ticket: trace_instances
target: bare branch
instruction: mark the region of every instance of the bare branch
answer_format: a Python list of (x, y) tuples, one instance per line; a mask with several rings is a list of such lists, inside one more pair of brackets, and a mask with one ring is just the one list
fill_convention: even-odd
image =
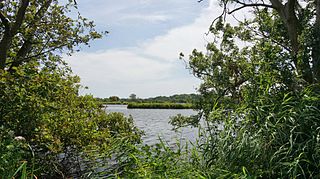
[(208, 32), (204, 34), (208, 35), (209, 34), (211, 29), (216, 21), (220, 18), (224, 16), (224, 20), (226, 15), (227, 9), (227, 4), (224, 2), (222, 14), (221, 12), (221, 15), (220, 15), (213, 20), (211, 24)]
[[(286, 46), (288, 45), (282, 44), (276, 40), (267, 35), (262, 31), (261, 32), (256, 30), (257, 29), (252, 28), (252, 27), (248, 25), (245, 27), (249, 29), (256, 35), (262, 37), (266, 39), (268, 39), (272, 41), (274, 43), (280, 46), (284, 49), (289, 52), (291, 51), (290, 47)], [(232, 15), (235, 20), (239, 23), (241, 22), (238, 18), (233, 15)]]
[(62, 49), (68, 45), (68, 44), (72, 43), (76, 42), (75, 41), (73, 42), (69, 42), (62, 44), (61, 45), (50, 48), (47, 50), (43, 50), (46, 48), (42, 48), (41, 51), (40, 49), (38, 53), (27, 57), (25, 57), (25, 61), (26, 60), (33, 58), (38, 57), (47, 53), (54, 51), (58, 49)]
[(271, 8), (275, 9), (276, 8), (272, 5), (261, 3), (246, 4), (246, 3), (238, 1), (235, 1), (238, 3), (242, 5), (243, 6), (234, 9), (227, 13), (230, 14), (231, 14), (237, 11), (247, 7), (259, 7), (257, 6)]

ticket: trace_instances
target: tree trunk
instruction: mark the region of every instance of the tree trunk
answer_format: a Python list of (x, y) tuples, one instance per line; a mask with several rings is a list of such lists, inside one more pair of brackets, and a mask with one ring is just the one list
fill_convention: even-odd
[(313, 71), (316, 82), (320, 82), (320, 0), (316, 0), (315, 2), (316, 8), (316, 19), (314, 27), (313, 37), (314, 43), (313, 41), (312, 52), (312, 59)]
[(8, 50), (10, 47), (11, 42), (12, 40), (12, 36), (10, 30), (8, 32), (7, 29), (4, 33), (3, 37), (0, 42), (0, 69), (4, 70), (6, 66), (7, 54)]
[(300, 45), (298, 39), (298, 38), (301, 33), (301, 25), (297, 17), (296, 12), (295, 13), (297, 4), (296, 0), (288, 0), (288, 2), (283, 5), (279, 0), (270, 0), (270, 1), (284, 23), (287, 30), (290, 43), (292, 51), (291, 54), (292, 54), (293, 62), (300, 75), (302, 75), (303, 79), (309, 83), (313, 83), (314, 81), (312, 70), (309, 63), (309, 59), (303, 59), (299, 53), (301, 49), (300, 50)]
[(1, 12), (1, 19), (5, 26), (5, 29), (4, 34), (0, 42), (0, 69), (5, 69), (6, 67), (7, 58), (7, 54), (12, 42), (13, 37), (15, 36), (22, 24), (26, 13), (26, 10), (29, 4), (29, 0), (21, 0), (20, 3), (20, 5), (16, 15), (15, 22), (11, 27), (11, 25), (4, 15)]

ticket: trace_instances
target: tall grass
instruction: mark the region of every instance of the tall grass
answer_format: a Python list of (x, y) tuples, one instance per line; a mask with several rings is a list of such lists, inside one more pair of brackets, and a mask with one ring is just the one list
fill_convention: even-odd
[[(248, 175), (260, 178), (320, 178), (320, 142), (319, 138), (320, 132), (320, 98), (319, 91), (312, 88), (307, 88), (300, 93), (280, 93), (276, 95), (266, 95), (257, 96), (255, 104), (251, 106), (243, 106), (227, 116), (225, 121), (223, 130), (216, 130), (213, 134), (206, 137), (208, 141), (201, 146), (207, 165), (211, 166), (222, 171), (227, 171), (232, 174), (242, 174), (244, 171)], [(212, 114), (211, 120), (220, 117)]]
[[(298, 92), (280, 92), (272, 95), (267, 93), (256, 97), (251, 105), (240, 105), (233, 110), (226, 113), (221, 107), (214, 108), (207, 118), (207, 125), (200, 133), (200, 140), (194, 144), (182, 146), (178, 143), (174, 149), (161, 140), (159, 144), (151, 146), (147, 145), (130, 143), (130, 138), (120, 138), (109, 143), (109, 153), (102, 153), (93, 149), (91, 163), (96, 163), (94, 168), (88, 172), (87, 177), (124, 178), (320, 178), (320, 92), (319, 88), (310, 87)], [(32, 172), (28, 172), (27, 163), (23, 162), (10, 178), (18, 177), (25, 178), (35, 178)]]
[(27, 161), (23, 161), (21, 165), (20, 166), (10, 178), (15, 179), (13, 178), (28, 179), (37, 179), (37, 178), (33, 173), (34, 169), (32, 166), (32, 168), (29, 172), (29, 169), (27, 167)]
[[(118, 161), (119, 166), (113, 172), (115, 177), (134, 178), (320, 178), (320, 91), (315, 88), (311, 87), (299, 92), (293, 92), (273, 94), (267, 94), (256, 97), (255, 101), (251, 106), (245, 105), (240, 105), (232, 111), (227, 113), (219, 108), (213, 110), (207, 119), (208, 125), (200, 134), (200, 139), (195, 145), (191, 146), (179, 147), (175, 149), (171, 148), (163, 141), (156, 145), (152, 146), (125, 146), (126, 150)], [(224, 118), (223, 127), (219, 127), (217, 120)]]

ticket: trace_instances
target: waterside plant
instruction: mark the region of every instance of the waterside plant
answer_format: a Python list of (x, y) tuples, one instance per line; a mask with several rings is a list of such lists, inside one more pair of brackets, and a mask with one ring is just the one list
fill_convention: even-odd
[(130, 109), (136, 108), (145, 109), (192, 109), (195, 107), (191, 104), (187, 103), (128, 103), (127, 108)]

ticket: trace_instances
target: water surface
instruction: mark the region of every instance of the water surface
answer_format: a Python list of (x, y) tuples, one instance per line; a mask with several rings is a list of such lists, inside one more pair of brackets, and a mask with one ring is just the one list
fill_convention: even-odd
[(179, 129), (178, 133), (172, 130), (173, 127), (169, 123), (170, 117), (179, 114), (186, 116), (195, 115), (196, 111), (189, 109), (127, 109), (127, 105), (109, 105), (106, 109), (107, 112), (118, 112), (122, 113), (126, 116), (132, 116), (134, 120), (135, 125), (139, 128), (145, 132), (145, 134), (142, 138), (145, 144), (154, 144), (159, 142), (159, 136), (170, 145), (174, 145), (178, 141), (183, 144), (189, 139), (192, 143), (196, 140), (198, 129), (196, 128), (186, 127)]

